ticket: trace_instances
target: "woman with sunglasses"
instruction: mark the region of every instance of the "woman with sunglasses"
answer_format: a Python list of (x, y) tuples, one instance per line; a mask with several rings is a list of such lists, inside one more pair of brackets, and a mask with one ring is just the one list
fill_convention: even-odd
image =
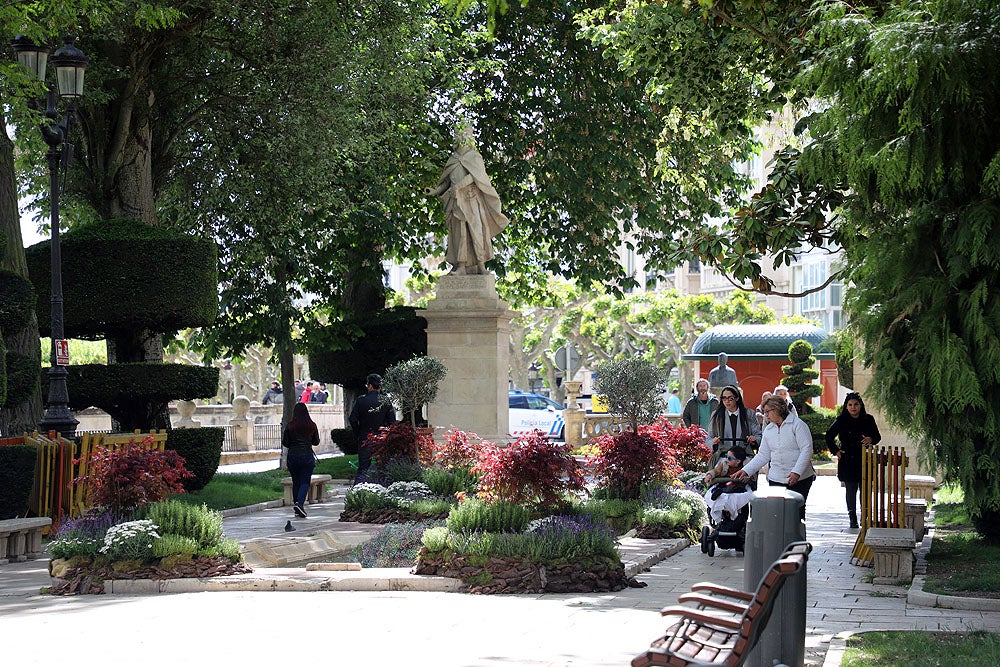
[[(862, 474), (862, 451), (865, 446), (877, 444), (882, 439), (874, 418), (866, 412), (860, 393), (850, 392), (846, 396), (841, 412), (825, 434), (826, 443), (830, 452), (838, 458), (838, 477), (845, 487), (850, 529), (855, 531), (859, 528), (857, 516), (857, 500)], [(839, 435), (839, 447), (837, 441)]]
[(741, 446), (751, 453), (756, 451), (761, 435), (761, 428), (756, 419), (754, 412), (746, 407), (739, 389), (733, 386), (727, 386), (721, 392), (719, 407), (714, 411), (709, 424), (708, 443), (714, 452), (709, 464), (714, 465), (722, 455), (735, 446)]
[[(733, 480), (742, 481), (757, 473), (766, 464), (770, 464), (767, 478), (770, 486), (783, 486), (802, 495), (805, 500), (815, 479), (815, 472), (811, 460), (813, 449), (811, 432), (806, 424), (794, 414), (790, 413), (786, 401), (776, 394), (764, 402), (764, 414), (769, 423), (763, 430), (759, 452), (740, 470), (733, 475)], [(805, 504), (800, 513), (805, 517)]]

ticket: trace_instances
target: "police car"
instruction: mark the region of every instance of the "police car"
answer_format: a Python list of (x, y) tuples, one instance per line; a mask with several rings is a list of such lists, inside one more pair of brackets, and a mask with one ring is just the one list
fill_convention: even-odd
[(519, 391), (509, 391), (509, 433), (514, 436), (527, 434), (536, 429), (541, 431), (548, 437), (563, 441), (564, 437), (564, 428), (563, 405), (551, 399), (537, 394)]

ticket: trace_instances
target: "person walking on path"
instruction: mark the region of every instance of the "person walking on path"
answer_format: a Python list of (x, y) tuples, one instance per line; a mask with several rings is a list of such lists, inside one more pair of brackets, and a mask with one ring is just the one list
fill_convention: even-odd
[(377, 374), (369, 374), (366, 379), (366, 385), (367, 393), (356, 400), (349, 415), (349, 421), (357, 439), (358, 451), (358, 469), (356, 479), (361, 481), (371, 464), (371, 450), (367, 442), (370, 435), (376, 432), (379, 428), (392, 424), (395, 420), (395, 415), (392, 406), (384, 401), (380, 393), (381, 385), (381, 377)]
[(756, 420), (754, 412), (746, 408), (738, 387), (728, 386), (721, 391), (721, 403), (711, 417), (708, 433), (708, 443), (713, 452), (709, 465), (714, 465), (728, 450), (737, 445), (743, 447), (750, 453), (756, 452), (762, 430)]
[(852, 392), (847, 394), (842, 410), (825, 435), (826, 444), (830, 452), (838, 458), (838, 479), (844, 484), (850, 525), (850, 529), (855, 530), (859, 528), (857, 516), (857, 499), (860, 487), (862, 472), (862, 453), (865, 446), (877, 444), (882, 439), (874, 418), (866, 412), (860, 393)]
[(303, 403), (296, 403), (293, 408), (292, 418), (282, 432), (282, 446), (288, 448), (287, 464), (292, 480), (292, 492), (294, 503), (294, 512), (297, 517), (306, 518), (307, 514), (304, 506), (307, 496), (316, 460), (313, 448), (319, 444), (318, 427), (309, 415), (307, 406)]
[[(733, 475), (733, 480), (744, 481), (757, 474), (765, 464), (770, 464), (767, 479), (770, 485), (785, 487), (802, 495), (805, 501), (815, 478), (815, 472), (811, 460), (813, 450), (811, 433), (807, 425), (795, 415), (789, 412), (786, 400), (776, 395), (767, 399), (764, 404), (764, 414), (769, 423), (763, 429), (759, 452), (740, 470)], [(801, 517), (805, 517), (805, 503), (803, 503)]]
[(709, 393), (709, 382), (701, 377), (696, 383), (696, 394), (687, 401), (682, 416), (685, 426), (699, 425), (708, 432), (712, 413), (719, 407), (719, 400)]

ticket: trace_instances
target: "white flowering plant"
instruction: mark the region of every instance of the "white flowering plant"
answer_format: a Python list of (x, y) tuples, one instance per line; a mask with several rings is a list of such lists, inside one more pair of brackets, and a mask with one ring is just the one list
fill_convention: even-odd
[(387, 490), (389, 495), (402, 499), (410, 500), (425, 499), (433, 497), (433, 493), (429, 486), (421, 482), (413, 481), (400, 481), (392, 483)]
[(158, 526), (149, 520), (138, 520), (118, 524), (108, 529), (104, 539), (104, 545), (100, 548), (100, 552), (112, 561), (127, 560), (150, 560), (153, 556), (153, 546), (155, 541), (160, 538)]

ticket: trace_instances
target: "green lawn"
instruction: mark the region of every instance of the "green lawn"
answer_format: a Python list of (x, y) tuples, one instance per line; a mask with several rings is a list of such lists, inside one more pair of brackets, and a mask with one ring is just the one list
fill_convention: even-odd
[(846, 667), (965, 667), (994, 666), (1000, 664), (1000, 635), (981, 631), (962, 633), (897, 631), (893, 632), (872, 632), (853, 635), (848, 641), (842, 665)]
[(933, 506), (935, 527), (934, 539), (927, 557), (927, 576), (923, 590), (936, 594), (992, 598), (1000, 598), (1000, 546), (988, 544), (977, 535), (968, 516), (960, 493), (951, 488), (944, 488), (938, 492)]
[[(235, 508), (282, 498), (283, 493), (281, 478), (288, 476), (287, 471), (278, 469), (255, 473), (217, 473), (210, 483), (201, 490), (177, 496), (181, 501), (198, 505), (205, 504), (211, 509), (220, 510)], [(357, 455), (326, 458), (318, 460), (313, 474), (329, 474), (335, 479), (353, 479), (355, 471), (352, 462), (356, 464)]]

